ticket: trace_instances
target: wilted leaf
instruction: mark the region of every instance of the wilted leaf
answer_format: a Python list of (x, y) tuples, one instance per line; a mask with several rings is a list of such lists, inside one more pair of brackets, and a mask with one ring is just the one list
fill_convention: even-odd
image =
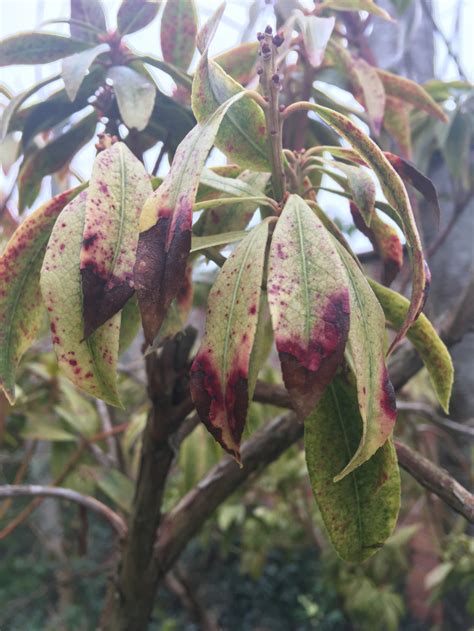
[(135, 284), (137, 290), (146, 342), (151, 343), (157, 334), (168, 308), (183, 282), (186, 264), (191, 244), (192, 208), (196, 193), (201, 172), (222, 120), (229, 107), (237, 100), (245, 96), (245, 92), (239, 92), (220, 107), (205, 121), (191, 130), (178, 148), (169, 173), (162, 184), (149, 198), (145, 204), (140, 220), (140, 234), (134, 274)]
[[(428, 371), (435, 391), (439, 401), (445, 412), (448, 413), (454, 374), (453, 364), (448, 350), (425, 315), (421, 314), (417, 321), (408, 330), (407, 336), (416, 349)], [(409, 301), (398, 293), (382, 286), (370, 279), (370, 284), (383, 309), (388, 323), (398, 328), (403, 321), (409, 308)]]
[(384, 19), (391, 21), (394, 21), (392, 17), (372, 0), (325, 0), (317, 6), (319, 12), (328, 9), (342, 11), (366, 11)]
[(41, 267), (46, 246), (52, 229), (57, 217), (64, 207), (82, 188), (77, 188), (61, 194), (44, 204), (26, 219), (18, 228), (7, 245), (0, 259), (0, 386), (4, 391), (10, 403), (13, 404), (15, 399), (15, 369), (22, 355), (36, 338), (44, 319), (44, 311), (39, 284)]
[[(100, 0), (71, 0), (71, 19), (78, 22), (82, 22), (102, 31), (105, 33), (107, 29), (106, 21), (102, 5)], [(71, 36), (80, 40), (92, 42), (93, 43), (97, 41), (97, 35), (79, 24), (72, 22), (70, 25)]]
[(61, 75), (64, 82), (66, 91), (71, 101), (74, 101), (82, 82), (90, 67), (99, 55), (111, 50), (108, 44), (104, 43), (68, 57), (63, 60), (62, 65), (62, 71)]
[(412, 146), (410, 120), (410, 112), (412, 107), (400, 99), (393, 97), (387, 96), (386, 101), (383, 125), (386, 130), (395, 141), (403, 157), (409, 160), (412, 158)]
[(22, 65), (48, 63), (71, 55), (88, 48), (90, 44), (59, 35), (50, 33), (40, 32), (27, 32), (16, 34), (0, 41), (0, 66), (17, 65)]
[(32, 205), (37, 197), (41, 186), (41, 182), (44, 177), (62, 169), (76, 154), (78, 150), (92, 138), (95, 132), (97, 121), (97, 114), (93, 112), (74, 125), (67, 131), (44, 146), (27, 155), (21, 165), (18, 177), (19, 199), (19, 207), (20, 211)]
[(59, 365), (67, 377), (79, 388), (113, 405), (120, 405), (116, 384), (116, 368), (118, 351), (120, 320), (119, 314), (97, 330), (87, 340), (83, 339), (83, 321), (82, 288), (79, 261), (83, 238), (87, 192), (84, 191), (65, 207), (56, 222), (49, 241), (41, 272), (41, 289), (44, 301), (49, 313), (52, 338)]
[(121, 4), (118, 10), (117, 17), (118, 30), (123, 35), (137, 31), (145, 27), (154, 20), (159, 10), (161, 0), (122, 0)]
[(243, 85), (247, 84), (250, 80), (258, 58), (258, 50), (259, 46), (258, 42), (247, 42), (226, 51), (212, 59), (229, 75), (239, 83)]
[(302, 420), (309, 414), (330, 382), (343, 358), (344, 350), (349, 330), (349, 291), (345, 272), (337, 251), (329, 235), (320, 221), (303, 199), (296, 195), (290, 195), (274, 231), (271, 244), (268, 270), (267, 291), (276, 344), (282, 367), (283, 378), (295, 409)]
[(359, 411), (362, 421), (362, 433), (359, 444), (350, 461), (334, 480), (340, 480), (369, 459), (385, 442), (392, 433), (396, 418), (396, 402), (394, 389), (390, 381), (384, 359), (385, 320), (383, 311), (364, 275), (352, 257), (345, 249), (338, 245), (338, 250), (346, 271), (349, 284), (350, 306), (350, 327), (346, 350), (349, 362), (356, 377)]
[(168, 0), (165, 6), (161, 21), (161, 45), (164, 60), (186, 71), (192, 60), (195, 48), (195, 42), (197, 31), (197, 15), (194, 0)]
[(154, 105), (156, 93), (156, 88), (145, 76), (126, 66), (112, 66), (108, 72), (108, 76), (113, 82), (113, 87), (119, 109), (123, 122), (130, 128), (135, 128), (139, 131), (144, 130), (150, 119)]
[(224, 264), (209, 294), (205, 336), (191, 369), (191, 394), (201, 420), (221, 446), (238, 460), (240, 441), (247, 416), (248, 406), (252, 394), (249, 390), (249, 364), (257, 327), (266, 246), (268, 235), (268, 220), (252, 231), (236, 248)]
[(141, 163), (123, 143), (119, 142), (98, 154), (94, 164), (87, 195), (83, 239), (80, 255), (80, 268), (83, 292), (84, 338), (88, 338), (98, 327), (102, 325), (121, 309), (134, 292), (133, 271), (138, 241), (139, 217), (145, 201), (152, 191), (149, 177)]
[(311, 15), (305, 15), (301, 10), (294, 10), (293, 15), (301, 31), (305, 50), (308, 61), (313, 68), (318, 68), (322, 64), (325, 50), (334, 28), (335, 22), (335, 18), (322, 18)]
[(333, 545), (340, 557), (346, 561), (359, 563), (371, 556), (380, 549), (395, 527), (400, 505), (400, 479), (395, 449), (390, 439), (364, 464), (338, 482), (333, 481), (338, 472), (344, 468), (359, 444), (362, 432), (362, 420), (359, 413), (356, 388), (353, 380), (342, 376), (337, 376), (326, 390), (318, 406), (305, 422), (305, 446), (307, 466), (314, 494)]

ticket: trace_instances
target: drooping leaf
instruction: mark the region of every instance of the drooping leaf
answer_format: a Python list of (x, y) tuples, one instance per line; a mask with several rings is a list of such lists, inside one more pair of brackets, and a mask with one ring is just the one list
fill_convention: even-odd
[(113, 405), (120, 405), (116, 384), (116, 370), (119, 340), (120, 318), (118, 314), (92, 334), (87, 340), (83, 339), (83, 320), (82, 287), (79, 261), (83, 238), (87, 194), (85, 190), (69, 203), (61, 213), (54, 227), (48, 244), (41, 271), (41, 292), (49, 314), (53, 345), (62, 371), (80, 389)]
[(381, 69), (377, 68), (377, 72), (383, 83), (387, 95), (400, 99), (406, 103), (413, 105), (416, 108), (422, 110), (444, 122), (448, 122), (446, 115), (440, 106), (436, 103), (425, 89), (415, 82), (408, 79)]
[(145, 76), (126, 66), (112, 66), (108, 72), (108, 76), (113, 82), (113, 87), (119, 109), (123, 122), (130, 128), (135, 128), (139, 131), (144, 130), (150, 119), (154, 105), (156, 93), (156, 88)]
[(368, 137), (349, 119), (343, 115), (324, 107), (312, 104), (307, 106), (313, 110), (328, 124), (335, 129), (347, 140), (366, 163), (370, 166), (377, 176), (387, 200), (396, 210), (402, 219), (412, 266), (412, 293), (410, 307), (405, 320), (392, 343), (390, 350), (401, 340), (410, 326), (421, 313), (426, 299), (430, 281), (430, 272), (423, 255), (421, 242), (411, 206), (404, 184), (383, 153), (375, 143)]
[(140, 219), (140, 234), (134, 275), (146, 341), (150, 344), (157, 334), (168, 308), (183, 282), (186, 264), (191, 244), (192, 208), (197, 191), (200, 174), (219, 127), (226, 112), (233, 103), (244, 96), (245, 92), (239, 92), (216, 110), (208, 119), (191, 130), (177, 149), (170, 171), (163, 183), (149, 198), (145, 204)]
[(230, 76), (239, 83), (243, 85), (247, 84), (250, 80), (258, 58), (258, 42), (247, 42), (226, 51), (212, 59)]
[(266, 245), (268, 237), (268, 221), (265, 221), (252, 231), (236, 248), (224, 264), (209, 294), (205, 336), (191, 369), (191, 394), (200, 418), (210, 432), (226, 451), (239, 460), (239, 446), (247, 415), (249, 401), (253, 393), (249, 391), (249, 364), (257, 327)]
[(70, 23), (70, 28), (71, 36), (80, 40), (96, 43), (97, 39), (97, 35), (75, 22), (82, 22), (98, 29), (105, 33), (107, 30), (106, 20), (102, 4), (100, 0), (71, 0), (71, 18), (74, 22)]
[(351, 203), (350, 208), (355, 225), (369, 240), (383, 262), (383, 284), (389, 286), (393, 281), (401, 269), (403, 264), (403, 246), (395, 228), (385, 222), (375, 213), (369, 229), (361, 215), (357, 206)]
[(403, 180), (418, 190), (434, 211), (438, 226), (440, 222), (441, 212), (437, 191), (431, 179), (426, 176), (417, 169), (413, 164), (397, 155), (385, 151), (384, 154), (390, 163)]
[(186, 71), (192, 60), (195, 48), (195, 42), (197, 31), (197, 15), (194, 0), (167, 0), (161, 21), (161, 45), (164, 60)]
[(38, 196), (43, 178), (61, 169), (72, 159), (79, 149), (91, 139), (95, 132), (97, 120), (96, 112), (92, 112), (60, 136), (50, 142), (40, 149), (35, 150), (26, 156), (20, 168), (18, 177), (19, 199), (19, 207), (20, 211), (32, 205)]
[(311, 15), (305, 15), (301, 10), (297, 9), (293, 13), (296, 23), (300, 29), (302, 36), (305, 50), (308, 61), (313, 68), (318, 68), (322, 64), (325, 50), (335, 25), (335, 18), (322, 18)]
[(413, 108), (402, 100), (395, 97), (387, 96), (386, 101), (383, 125), (386, 130), (395, 141), (403, 157), (409, 161), (412, 157), (412, 144), (410, 122), (410, 111)]
[(12, 405), (15, 400), (15, 369), (21, 357), (35, 339), (43, 322), (44, 312), (39, 285), (41, 267), (46, 246), (53, 226), (60, 212), (81, 189), (77, 188), (59, 195), (44, 204), (28, 217), (17, 229), (0, 257), (0, 386)]
[(46, 63), (54, 61), (81, 51), (89, 47), (90, 44), (52, 33), (40, 32), (26, 32), (16, 34), (0, 41), (0, 66), (17, 65), (24, 65)]
[[(408, 331), (407, 336), (416, 349), (428, 371), (435, 391), (439, 401), (445, 412), (448, 413), (454, 374), (453, 364), (448, 350), (425, 315), (421, 315)], [(409, 301), (398, 293), (369, 279), (370, 284), (383, 309), (388, 323), (398, 328), (406, 316), (409, 306)]]
[(335, 373), (342, 360), (349, 330), (349, 291), (345, 272), (337, 251), (329, 235), (316, 215), (299, 195), (291, 195), (288, 199), (274, 231), (270, 251), (267, 286), (269, 306), (272, 319), (276, 345), (279, 354), (284, 382), (292, 400), (293, 406), (302, 420), (311, 412)]
[[(235, 104), (227, 114), (221, 126), (215, 142), (216, 146), (232, 161), (247, 168), (259, 171), (271, 171), (268, 157), (265, 118), (261, 107), (250, 98)], [(198, 36), (198, 46), (202, 56), (194, 77), (192, 92), (192, 105), (194, 114), (199, 122), (206, 120), (223, 103), (236, 94), (242, 91), (243, 87), (223, 71), (221, 67), (214, 61), (208, 58), (208, 47), (217, 23), (213, 21), (213, 29), (205, 25)], [(216, 13), (210, 21), (215, 20)]]
[(373, 180), (369, 173), (362, 168), (355, 166), (345, 164), (341, 162), (338, 162), (334, 165), (347, 176), (348, 184), (353, 199), (359, 209), (362, 216), (367, 226), (371, 226), (372, 221), (375, 214), (376, 188)]
[(139, 217), (145, 201), (152, 191), (149, 177), (141, 163), (124, 144), (119, 142), (98, 154), (95, 161), (88, 190), (85, 215), (83, 242), (80, 254), (80, 268), (83, 292), (84, 338), (88, 338), (92, 333), (121, 309), (134, 292), (133, 279), (133, 271), (138, 241)]
[(400, 479), (395, 449), (390, 439), (364, 464), (338, 482), (334, 482), (334, 477), (344, 468), (359, 444), (362, 432), (362, 420), (359, 413), (356, 387), (351, 377), (337, 376), (326, 390), (319, 404), (305, 423), (305, 440), (306, 461), (313, 491), (332, 543), (340, 557), (346, 561), (359, 563), (371, 556), (380, 549), (395, 527), (400, 505)]
[(61, 75), (64, 82), (66, 91), (71, 101), (75, 100), (79, 89), (83, 80), (89, 69), (99, 55), (107, 52), (111, 49), (108, 44), (103, 43), (98, 45), (93, 48), (89, 49), (65, 58), (62, 63), (62, 71)]
[(318, 11), (320, 12), (326, 9), (341, 11), (366, 11), (384, 19), (391, 21), (394, 19), (383, 9), (374, 2), (374, 0), (325, 0), (318, 5)]
[(349, 287), (351, 317), (349, 334), (346, 349), (349, 362), (356, 377), (359, 411), (362, 421), (362, 433), (359, 444), (350, 461), (336, 477), (334, 481), (339, 481), (369, 459), (386, 441), (392, 433), (396, 418), (396, 402), (394, 389), (390, 381), (385, 363), (384, 339), (385, 327), (384, 313), (364, 275), (350, 254), (337, 243), (338, 251), (346, 271)]
[(159, 10), (160, 6), (161, 0), (122, 0), (117, 15), (117, 23), (119, 32), (123, 35), (141, 30), (154, 20)]

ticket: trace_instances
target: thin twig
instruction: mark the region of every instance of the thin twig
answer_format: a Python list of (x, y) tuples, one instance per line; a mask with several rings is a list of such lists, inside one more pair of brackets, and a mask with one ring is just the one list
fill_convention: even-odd
[(466, 423), (460, 423), (443, 417), (427, 404), (420, 402), (415, 402), (397, 401), (397, 408), (399, 411), (416, 413), (430, 420), (434, 424), (441, 428), (446, 429), (466, 437), (471, 440), (474, 440), (474, 428), (468, 420)]

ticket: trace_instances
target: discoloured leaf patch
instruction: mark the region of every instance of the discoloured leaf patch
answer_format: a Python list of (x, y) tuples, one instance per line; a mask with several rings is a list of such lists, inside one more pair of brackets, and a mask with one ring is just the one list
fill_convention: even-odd
[(412, 145), (410, 121), (410, 116), (411, 106), (402, 100), (395, 97), (387, 96), (384, 117), (383, 125), (385, 129), (395, 141), (403, 157), (409, 161), (412, 157)]
[(224, 449), (239, 460), (239, 446), (247, 415), (249, 400), (252, 394), (249, 390), (249, 365), (257, 327), (266, 246), (268, 235), (268, 220), (253, 230), (236, 248), (223, 266), (209, 294), (205, 336), (191, 369), (191, 394), (201, 420)]
[(52, 339), (59, 365), (67, 377), (79, 388), (113, 405), (120, 405), (119, 398), (116, 387), (116, 372), (120, 327), (120, 313), (116, 315), (84, 341), (82, 333), (84, 327), (81, 276), (79, 268), (79, 260), (82, 246), (86, 207), (87, 192), (84, 191), (65, 207), (56, 222), (48, 244), (41, 271), (41, 292), (49, 314)]
[(400, 479), (395, 449), (390, 439), (368, 461), (337, 483), (332, 480), (347, 463), (360, 442), (362, 431), (362, 420), (359, 413), (356, 388), (352, 377), (337, 376), (327, 389), (317, 407), (305, 423), (305, 446), (307, 466), (314, 494), (331, 540), (339, 556), (346, 561), (359, 563), (373, 555), (382, 546), (395, 527), (400, 505)]
[(181, 69), (186, 71), (192, 60), (195, 47), (195, 40), (197, 32), (197, 15), (194, 0), (168, 0), (165, 6), (161, 21), (161, 44), (164, 60)]
[[(86, 23), (106, 33), (107, 29), (106, 21), (102, 5), (100, 0), (71, 0), (71, 18), (76, 21)], [(70, 24), (71, 36), (84, 41), (97, 42), (97, 34), (83, 27), (79, 24)]]
[(25, 220), (16, 231), (7, 245), (0, 259), (0, 386), (4, 391), (10, 403), (13, 404), (15, 399), (15, 369), (22, 355), (36, 338), (44, 318), (44, 306), (41, 299), (40, 283), (40, 272), (46, 246), (52, 229), (59, 214), (81, 189), (76, 188), (55, 197), (43, 205)]
[(118, 10), (117, 17), (117, 21), (118, 29), (123, 35), (137, 31), (147, 26), (156, 16), (160, 7), (160, 0), (122, 0), (121, 4)]
[(0, 66), (37, 64), (51, 62), (76, 53), (89, 47), (88, 43), (51, 33), (41, 32), (26, 32), (16, 34), (0, 41)]
[(298, 195), (290, 195), (274, 231), (270, 251), (267, 286), (268, 298), (275, 336), (276, 346), (279, 353), (284, 381), (295, 409), (302, 420), (310, 413), (333, 377), (338, 366), (342, 360), (349, 329), (349, 293), (345, 272), (337, 251), (329, 235), (321, 222), (304, 201)]
[(247, 42), (228, 50), (212, 59), (229, 75), (239, 83), (243, 85), (247, 84), (250, 80), (257, 62), (258, 50), (259, 46), (258, 42)]
[(123, 143), (116, 143), (98, 155), (95, 162), (87, 194), (83, 240), (80, 255), (80, 267), (83, 291), (84, 334), (86, 338), (96, 329), (120, 310), (134, 292), (133, 271), (138, 241), (139, 216), (146, 200), (152, 191), (149, 178), (143, 166)]

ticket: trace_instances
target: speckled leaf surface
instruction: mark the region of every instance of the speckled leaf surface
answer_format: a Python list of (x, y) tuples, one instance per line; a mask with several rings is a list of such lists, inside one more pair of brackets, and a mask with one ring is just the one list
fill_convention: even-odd
[[(71, 19), (80, 22), (86, 23), (106, 33), (107, 29), (106, 20), (101, 0), (71, 0), (70, 4), (71, 8)], [(79, 24), (70, 24), (71, 37), (95, 43), (97, 40), (97, 34)]]
[(84, 319), (84, 334), (86, 338), (96, 329), (119, 311), (134, 292), (133, 274), (139, 233), (139, 216), (146, 200), (152, 191), (150, 180), (142, 164), (123, 143), (117, 143), (99, 153), (95, 161), (87, 195), (83, 239), (80, 255), (80, 271), (82, 279)]
[(376, 553), (391, 534), (395, 526), (400, 505), (400, 479), (396, 453), (391, 440), (387, 441), (368, 461), (340, 481), (335, 483), (333, 478), (347, 464), (360, 441), (362, 429), (362, 421), (359, 414), (356, 388), (351, 377), (337, 376), (324, 394), (318, 406), (305, 423), (305, 443), (306, 461), (314, 495), (320, 510), (331, 541), (339, 556), (346, 561), (359, 563)]
[(330, 236), (319, 219), (302, 198), (296, 195), (290, 195), (274, 230), (269, 257), (267, 287), (269, 306), (272, 319), (276, 345), (279, 354), (284, 382), (296, 411), (302, 420), (311, 412), (335, 373), (342, 360), (349, 330), (349, 290), (345, 270)]
[(194, 0), (168, 0), (165, 6), (161, 21), (161, 46), (164, 60), (183, 70), (187, 70), (192, 60), (195, 48), (195, 42), (197, 31), (197, 15)]
[(116, 373), (120, 328), (120, 314), (116, 315), (91, 335), (87, 340), (83, 340), (83, 308), (81, 276), (79, 266), (85, 219), (87, 192), (84, 191), (65, 207), (55, 224), (45, 255), (41, 272), (41, 292), (49, 314), (53, 345), (58, 359), (59, 366), (72, 383), (84, 391), (113, 405), (120, 405), (116, 384)]
[(429, 288), (430, 278), (430, 272), (424, 257), (420, 238), (407, 192), (403, 183), (399, 176), (378, 146), (356, 126), (353, 122), (343, 115), (324, 107), (316, 105), (310, 105), (312, 109), (328, 124), (339, 132), (352, 146), (361, 157), (372, 169), (378, 178), (384, 193), (388, 201), (398, 212), (402, 219), (412, 266), (412, 293), (410, 306), (405, 319), (398, 332), (393, 342), (390, 351), (403, 338), (411, 324), (416, 320), (423, 308)]
[(356, 377), (359, 411), (362, 422), (362, 433), (359, 444), (350, 461), (337, 476), (335, 481), (340, 480), (368, 460), (386, 441), (392, 433), (396, 418), (396, 401), (394, 389), (390, 381), (385, 363), (384, 341), (385, 337), (385, 318), (382, 309), (364, 275), (350, 254), (342, 246), (336, 244), (347, 274), (350, 298), (350, 327), (346, 351), (347, 357)]
[(48, 240), (58, 215), (81, 189), (77, 188), (58, 195), (40, 207), (19, 226), (8, 243), (0, 258), (0, 387), (5, 393), (11, 405), (15, 400), (15, 369), (22, 356), (36, 338), (44, 318), (44, 306), (41, 298), (40, 285), (40, 271)]
[[(440, 338), (432, 325), (425, 315), (421, 315), (408, 331), (407, 336), (418, 352), (428, 372), (439, 402), (447, 414), (449, 410), (449, 404), (454, 376), (454, 369), (450, 355), (447, 348)], [(383, 309), (387, 322), (394, 327), (399, 327), (404, 320), (409, 307), (409, 301), (398, 293), (377, 283), (370, 279), (370, 284)]]
[(403, 158), (410, 160), (412, 157), (412, 143), (410, 121), (410, 113), (412, 106), (406, 103), (401, 99), (391, 96), (387, 96), (384, 116), (383, 127), (395, 141), (400, 152)]
[(200, 176), (209, 152), (214, 142), (217, 131), (228, 108), (237, 100), (246, 95), (241, 91), (217, 109), (208, 119), (191, 130), (178, 147), (170, 170), (162, 185), (147, 199), (140, 218), (140, 233), (134, 275), (146, 341), (150, 344), (157, 334), (165, 316), (167, 310), (182, 284), (191, 243), (192, 213)]
[(249, 389), (249, 365), (257, 328), (266, 245), (268, 237), (268, 220), (254, 229), (236, 248), (224, 264), (209, 294), (205, 333), (200, 348), (191, 368), (191, 394), (199, 416), (210, 432), (226, 451), (239, 460), (239, 446), (247, 415), (249, 400), (252, 395)]
[(161, 0), (122, 0), (117, 15), (117, 23), (118, 29), (123, 35), (137, 31), (147, 26), (157, 15), (161, 4)]
[(0, 66), (38, 64), (51, 62), (76, 53), (89, 47), (88, 43), (51, 33), (41, 32), (26, 32), (13, 35), (0, 41)]
[(367, 171), (360, 167), (345, 164), (339, 161), (335, 166), (346, 175), (349, 187), (352, 197), (360, 212), (366, 225), (370, 226), (375, 213), (376, 189), (374, 180)]
[[(226, 155), (229, 160), (247, 168), (257, 171), (270, 171), (267, 144), (265, 119), (263, 111), (259, 105), (250, 99), (246, 99), (234, 105), (225, 116), (215, 142), (216, 146)], [(201, 122), (208, 118), (223, 103), (236, 94), (242, 91), (243, 87), (223, 70), (216, 62), (208, 58), (207, 47), (212, 37), (213, 29), (208, 28), (206, 37), (202, 37), (202, 30), (198, 42), (202, 56), (194, 76), (192, 92), (192, 108), (197, 120)]]
[(251, 78), (257, 62), (259, 45), (258, 42), (245, 42), (213, 58), (214, 61), (229, 75), (238, 82), (243, 85), (247, 84)]
[(94, 47), (65, 58), (62, 63), (62, 70), (61, 75), (64, 82), (66, 91), (70, 100), (74, 101), (81, 85), (90, 67), (99, 55), (111, 50), (108, 44), (103, 43)]

